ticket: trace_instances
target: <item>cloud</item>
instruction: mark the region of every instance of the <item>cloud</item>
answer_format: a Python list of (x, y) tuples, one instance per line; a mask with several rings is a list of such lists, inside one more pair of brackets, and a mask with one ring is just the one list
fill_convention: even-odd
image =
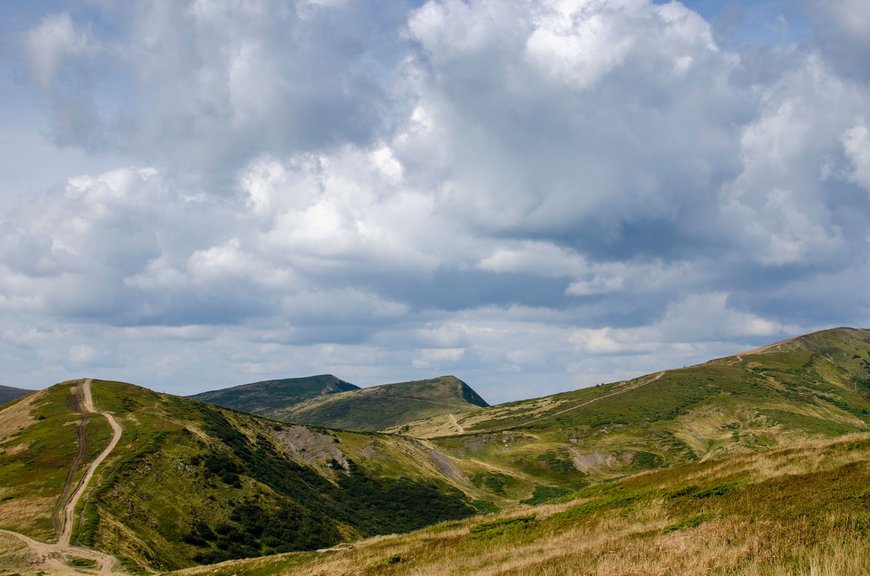
[[(411, 16), (409, 30), (423, 50), (411, 64), (418, 85), (415, 111), (431, 129), (402, 135), (393, 148), (402, 164), (432, 171), (430, 179), (440, 183), (440, 208), (470, 225), (513, 237), (538, 236), (599, 257), (629, 257), (640, 248), (655, 252), (680, 250), (693, 235), (706, 236), (711, 231), (671, 225), (677, 220), (697, 218), (715, 205), (715, 187), (739, 167), (734, 162), (739, 145), (739, 125), (749, 112), (740, 89), (729, 80), (738, 59), (717, 49), (703, 20), (678, 5), (659, 6), (645, 2), (547, 2), (510, 5), (483, 3), (429, 2)], [(597, 44), (596, 30), (610, 30), (629, 45), (617, 58)], [(584, 59), (582, 63), (557, 59), (554, 49)], [(648, 243), (636, 242), (635, 234), (651, 237)], [(429, 149), (451, 151), (418, 157)], [(547, 47), (534, 48), (545, 34)], [(594, 42), (581, 50), (575, 43)], [(558, 68), (583, 77), (565, 76)], [(417, 137), (426, 144), (414, 146)]]
[(841, 73), (864, 81), (868, 80), (868, 63), (870, 63), (870, 6), (861, 0), (807, 0), (809, 13), (813, 21), (819, 46), (826, 60)]
[(850, 164), (848, 175), (849, 180), (862, 187), (870, 193), (870, 137), (868, 137), (868, 130), (863, 118), (855, 126), (847, 130), (843, 138), (843, 145)]
[[(282, 0), (261, 0), (241, 3), (181, 2), (135, 4), (103, 10), (103, 27), (76, 29), (69, 14), (50, 16), (25, 34), (24, 43), (37, 83), (50, 99), (54, 109), (51, 127), (56, 142), (97, 151), (118, 150), (162, 167), (188, 186), (228, 193), (239, 162), (262, 153), (287, 154), (349, 142), (368, 143), (390, 122), (386, 114), (392, 70), (400, 54), (395, 49), (404, 8), (400, 2), (372, 11), (359, 2), (290, 2)], [(91, 55), (99, 51), (105, 63), (91, 74), (86, 91), (80, 86), (49, 82), (65, 59)]]
[(23, 43), (34, 79), (43, 88), (49, 88), (57, 74), (66, 61), (73, 59), (91, 57), (99, 53), (102, 47), (101, 43), (92, 34), (91, 27), (87, 25), (81, 28), (76, 27), (68, 12), (46, 15), (36, 27), (24, 34)]
[(707, 21), (681, 3), (622, 0), (431, 1), (374, 7), (364, 2), (258, 0), (238, 3), (180, 2), (99, 6), (33, 17), (17, 37), (53, 141), (85, 155), (112, 150), (97, 163), (63, 168), (65, 177), (39, 195), (18, 192), (0, 230), (0, 308), (5, 312), (0, 357), (23, 379), (91, 370), (175, 389), (330, 371), (359, 384), (404, 380), (450, 370), (496, 401), (562, 390), (690, 363), (821, 326), (870, 323), (870, 310), (851, 287), (867, 285), (870, 170), (866, 121), (870, 92), (859, 69), (864, 52), (839, 49), (835, 37), (860, 48), (864, 38), (837, 14), (850, 3), (839, 2), (829, 16), (810, 11), (818, 40), (719, 45)]
[(448, 369), (463, 357), (465, 350), (461, 348), (438, 348), (436, 349), (421, 349), (413, 360), (412, 365), (418, 369)]
[(812, 262), (820, 265), (848, 255), (848, 246), (862, 247), (847, 240), (846, 235), (854, 238), (857, 231), (851, 217), (846, 217), (841, 204), (852, 201), (842, 188), (845, 182), (854, 182), (857, 166), (852, 156), (852, 171), (844, 170), (843, 144), (860, 147), (860, 142), (853, 145), (855, 116), (870, 102), (866, 91), (837, 77), (816, 56), (807, 56), (800, 67), (789, 71), (763, 90), (759, 118), (744, 127), (741, 141), (742, 173), (725, 187), (724, 215), (732, 215), (732, 226), (742, 231), (747, 251), (751, 250), (762, 263), (773, 265), (804, 264)]

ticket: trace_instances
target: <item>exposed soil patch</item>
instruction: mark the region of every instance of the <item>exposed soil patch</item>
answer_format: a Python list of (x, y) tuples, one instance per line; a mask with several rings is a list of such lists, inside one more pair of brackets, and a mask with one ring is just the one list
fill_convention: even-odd
[(572, 450), (571, 457), (575, 468), (585, 473), (592, 471), (599, 471), (622, 466), (631, 463), (634, 457), (634, 453), (627, 451), (617, 455), (606, 453), (597, 452), (589, 453), (580, 453)]
[(324, 464), (334, 459), (343, 470), (348, 470), (349, 466), (345, 457), (339, 448), (334, 438), (326, 434), (313, 432), (304, 426), (296, 425), (272, 432), (288, 452), (311, 465)]
[(466, 479), (456, 465), (450, 458), (431, 448), (424, 448), (426, 455), (435, 468), (443, 475), (457, 482), (465, 482)]

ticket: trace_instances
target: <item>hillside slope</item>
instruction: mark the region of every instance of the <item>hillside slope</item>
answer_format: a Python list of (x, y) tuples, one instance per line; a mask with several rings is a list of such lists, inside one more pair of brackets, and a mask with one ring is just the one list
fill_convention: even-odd
[(803, 441), (795, 445), (755, 454), (739, 455), (635, 476), (585, 489), (558, 503), (467, 520), (449, 522), (404, 535), (362, 541), (349, 548), (333, 549), (324, 553), (286, 554), (261, 559), (238, 561), (202, 569), (185, 570), (174, 576), (217, 576), (324, 575), (384, 576), (408, 574), (434, 576), (443, 574), (541, 576), (663, 576), (713, 574), (741, 576), (789, 576), (797, 574), (824, 576), (864, 576), (870, 563), (870, 465), (870, 434), (827, 440)]
[[(718, 359), (696, 366), (666, 371), (627, 381), (418, 421), (401, 428), (409, 435), (429, 439), (443, 451), (460, 460), (485, 464), (490, 470), (476, 472), (471, 479), (496, 502), (511, 498), (537, 500), (587, 483), (640, 471), (730, 455), (758, 451), (814, 437), (828, 437), (870, 430), (870, 330), (834, 329), (797, 338), (731, 357)], [(531, 483), (538, 483), (537, 495), (523, 495)]]
[(470, 387), (454, 376), (444, 376), (432, 379), (389, 384), (319, 397), (273, 412), (272, 416), (280, 420), (350, 430), (374, 431), (402, 425), (408, 422), (437, 415), (444, 415), (448, 418), (451, 413), (478, 409), (489, 405)]
[[(313, 429), (297, 425), (287, 425), (183, 398), (157, 393), (125, 383), (92, 381), (93, 403), (102, 411), (112, 413), (122, 429), (120, 442), (98, 469), (77, 510), (72, 542), (100, 549), (122, 558), (130, 569), (161, 570), (280, 551), (315, 549), (374, 534), (409, 531), (443, 519), (465, 517), (492, 506), (475, 500), (475, 488), (457, 473), (451, 461), (423, 441), (404, 437)], [(46, 541), (57, 540), (56, 519), (64, 494), (107, 443), (112, 433), (105, 419), (90, 418), (84, 434), (84, 458), (77, 458), (76, 424), (81, 421), (74, 394), (81, 383), (74, 381), (50, 387), (0, 411), (0, 527)]]
[(0, 405), (2, 405), (27, 395), (33, 392), (33, 390), (22, 389), (18, 388), (0, 385)]
[(252, 414), (274, 418), (280, 411), (309, 399), (322, 396), (359, 389), (360, 388), (331, 375), (318, 375), (307, 377), (263, 381), (222, 389), (209, 391), (190, 396), (193, 399), (235, 409)]

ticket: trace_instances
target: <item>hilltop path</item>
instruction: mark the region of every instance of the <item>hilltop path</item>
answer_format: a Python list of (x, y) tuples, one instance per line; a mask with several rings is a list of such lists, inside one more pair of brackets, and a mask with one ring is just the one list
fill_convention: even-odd
[(84, 411), (100, 414), (107, 419), (113, 431), (112, 440), (90, 465), (74, 491), (64, 509), (63, 522), (63, 528), (59, 536), (58, 543), (64, 545), (69, 545), (71, 536), (75, 508), (79, 500), (85, 491), (97, 468), (114, 449), (121, 438), (122, 428), (113, 415), (105, 412), (97, 412), (94, 406), (91, 391), (91, 379), (85, 379), (81, 387)]
[[(114, 567), (117, 563), (117, 557), (92, 549), (70, 544), (75, 508), (78, 502), (86, 490), (97, 468), (116, 447), (121, 437), (122, 428), (113, 415), (105, 412), (99, 412), (95, 409), (91, 392), (91, 379), (84, 379), (80, 385), (82, 412), (98, 414), (106, 418), (112, 428), (113, 436), (106, 448), (94, 459), (77, 485), (63, 511), (62, 522), (62, 529), (58, 535), (58, 542), (54, 544), (41, 542), (19, 533), (0, 529), (0, 534), (15, 538), (24, 543), (30, 550), (34, 557), (31, 561), (30, 568), (39, 568), (53, 574), (83, 574), (66, 563), (68, 558), (83, 558), (95, 562), (99, 567), (99, 574), (104, 575), (116, 574)], [(83, 442), (81, 434), (78, 442)], [(82, 443), (79, 449), (83, 449)], [(87, 572), (93, 574), (92, 570)]]

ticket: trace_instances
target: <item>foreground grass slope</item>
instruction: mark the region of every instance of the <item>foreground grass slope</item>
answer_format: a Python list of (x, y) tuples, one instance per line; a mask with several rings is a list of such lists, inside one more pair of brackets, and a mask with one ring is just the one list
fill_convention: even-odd
[(400, 427), (405, 423), (437, 415), (444, 415), (447, 419), (451, 413), (472, 411), (488, 405), (468, 384), (453, 376), (443, 376), (431, 379), (389, 384), (316, 397), (274, 412), (272, 416), (281, 420), (350, 430), (375, 431), (393, 427)]
[(401, 536), (380, 537), (320, 553), (288, 554), (177, 572), (177, 576), (355, 575), (415, 574), (420, 576), (449, 574), (655, 576), (700, 574), (762, 576), (811, 575), (816, 576), (864, 576), (870, 561), (870, 434), (861, 434), (830, 440), (805, 440), (791, 446), (758, 453), (737, 455), (646, 473), (587, 488), (556, 503), (461, 521), (449, 522)]
[(359, 389), (360, 388), (331, 375), (318, 375), (307, 377), (262, 381), (233, 387), (205, 392), (191, 396), (190, 398), (258, 415), (274, 418), (289, 407), (312, 398)]

